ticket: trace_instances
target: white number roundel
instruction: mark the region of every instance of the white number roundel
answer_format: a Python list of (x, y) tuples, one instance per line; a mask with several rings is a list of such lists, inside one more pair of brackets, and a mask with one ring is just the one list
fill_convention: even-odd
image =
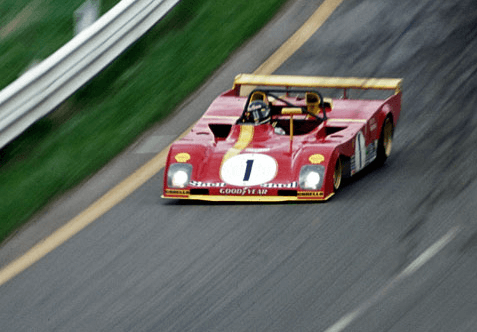
[(252, 186), (266, 183), (274, 179), (277, 173), (278, 166), (276, 160), (268, 155), (251, 153), (253, 154), (242, 154), (232, 157), (224, 162), (221, 169), (221, 177), (224, 182), (231, 185), (240, 186)]

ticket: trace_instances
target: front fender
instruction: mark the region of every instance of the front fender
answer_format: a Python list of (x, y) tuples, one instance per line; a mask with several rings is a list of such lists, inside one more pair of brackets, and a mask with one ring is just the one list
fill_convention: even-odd
[(176, 163), (188, 163), (193, 166), (192, 173), (192, 178), (196, 178), (197, 174), (200, 174), (205, 166), (206, 168), (210, 147), (206, 144), (198, 144), (196, 143), (192, 145), (181, 142), (177, 142), (171, 146), (168, 155), (166, 165), (164, 171), (164, 184), (168, 183), (167, 182), (167, 178), (168, 170), (170, 165)]
[(302, 150), (296, 160), (295, 165), (297, 165), (296, 170), (297, 174), (299, 174), (300, 168), (305, 165), (323, 165), (325, 168), (325, 172), (323, 184), (321, 190), (324, 194), (324, 198), (328, 197), (334, 193), (333, 182), (333, 177), (335, 165), (339, 157), (339, 151), (337, 147), (333, 146), (308, 146)]

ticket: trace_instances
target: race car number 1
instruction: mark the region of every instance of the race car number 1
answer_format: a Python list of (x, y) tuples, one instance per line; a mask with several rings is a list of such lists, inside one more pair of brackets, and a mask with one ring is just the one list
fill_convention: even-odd
[(254, 160), (247, 160), (247, 164), (243, 181), (249, 181), (251, 173), (252, 167)]
[(240, 186), (250, 186), (259, 185), (270, 181), (275, 178), (277, 171), (277, 163), (274, 158), (263, 154), (240, 154), (229, 159), (223, 163), (221, 170), (221, 177), (224, 182), (231, 185)]

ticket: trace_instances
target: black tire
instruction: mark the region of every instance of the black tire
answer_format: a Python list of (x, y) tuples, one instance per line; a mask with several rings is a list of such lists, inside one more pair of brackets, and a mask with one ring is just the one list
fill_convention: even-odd
[(390, 155), (392, 148), (393, 135), (394, 131), (394, 126), (392, 120), (389, 115), (384, 121), (381, 131), (380, 138), (378, 144), (376, 162), (378, 165), (382, 165), (387, 159)]

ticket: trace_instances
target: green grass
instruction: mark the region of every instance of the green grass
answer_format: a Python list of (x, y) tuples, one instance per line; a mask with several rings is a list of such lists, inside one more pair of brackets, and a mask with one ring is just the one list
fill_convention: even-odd
[(131, 143), (138, 135), (168, 114), (218, 68), (232, 52), (264, 25), (286, 0), (263, 0), (252, 4), (245, 0), (223, 0), (219, 2), (208, 0), (182, 0), (166, 17), (110, 66), (64, 103), (54, 113), (39, 121), (7, 147), (0, 151), (0, 242), (52, 199), (69, 189), (96, 171)]

